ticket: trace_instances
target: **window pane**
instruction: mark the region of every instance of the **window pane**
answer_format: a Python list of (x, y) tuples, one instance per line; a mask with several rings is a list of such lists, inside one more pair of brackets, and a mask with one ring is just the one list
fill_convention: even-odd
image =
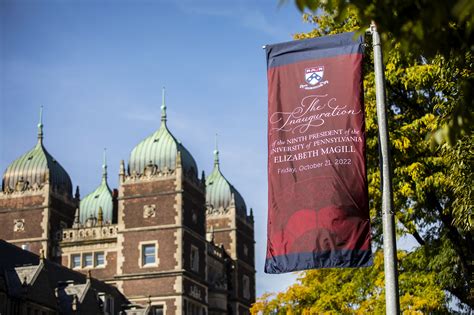
[(87, 254), (83, 254), (83, 267), (92, 267), (93, 265), (93, 257), (92, 253), (85, 253)]
[(191, 270), (196, 271), (196, 272), (199, 271), (199, 252), (197, 248), (193, 246), (192, 245), (191, 250)]
[(251, 298), (250, 297), (250, 286), (249, 277), (245, 275), (243, 277), (243, 297), (247, 299)]
[(81, 266), (80, 259), (80, 255), (78, 254), (73, 254), (75, 255), (71, 255), (71, 268), (79, 268)]
[(163, 315), (163, 306), (154, 306), (153, 309), (154, 313), (152, 314), (157, 315)]
[(144, 248), (145, 255), (154, 255), (155, 250), (155, 246), (153, 245), (145, 245)]
[(95, 266), (101, 266), (105, 264), (104, 256), (104, 252), (98, 252), (96, 253), (95, 254)]

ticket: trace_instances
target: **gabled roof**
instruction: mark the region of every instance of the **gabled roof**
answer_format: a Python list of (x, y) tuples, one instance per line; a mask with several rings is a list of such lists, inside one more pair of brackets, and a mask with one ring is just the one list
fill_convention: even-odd
[[(89, 308), (96, 309), (92, 302), (96, 300), (94, 292), (101, 292), (113, 296), (117, 305), (125, 304), (129, 301), (115, 287), (93, 278), (87, 279), (85, 275), (53, 262), (46, 259), (40, 261), (39, 256), (20, 248), (3, 240), (0, 240), (0, 270), (5, 270), (5, 277), (9, 295), (12, 295), (10, 288), (19, 293), (26, 291), (28, 299), (38, 302), (43, 301), (49, 301), (50, 308), (56, 308), (59, 302), (66, 308), (71, 305), (75, 295), (79, 304), (82, 301), (87, 304)], [(57, 301), (54, 291), (59, 285), (59, 291), (60, 299)], [(63, 283), (68, 283), (72, 284), (72, 288), (60, 285)], [(20, 277), (27, 278), (24, 286)]]

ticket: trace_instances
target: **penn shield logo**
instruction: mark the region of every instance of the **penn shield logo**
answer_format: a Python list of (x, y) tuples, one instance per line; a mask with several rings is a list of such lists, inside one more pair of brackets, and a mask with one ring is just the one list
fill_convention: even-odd
[(324, 66), (316, 66), (314, 67), (307, 68), (304, 70), (305, 80), (306, 84), (300, 84), (300, 89), (311, 90), (319, 88), (329, 83), (329, 81), (325, 80), (323, 82), (324, 74)]
[(324, 73), (324, 66), (317, 66), (319, 67), (306, 68), (305, 71), (305, 81), (309, 84), (313, 86), (317, 84), (322, 81)]

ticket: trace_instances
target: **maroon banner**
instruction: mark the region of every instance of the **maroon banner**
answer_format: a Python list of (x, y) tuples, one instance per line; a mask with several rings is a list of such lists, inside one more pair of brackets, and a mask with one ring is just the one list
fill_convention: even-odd
[(268, 176), (269, 190), (268, 237), (265, 273), (280, 273), (314, 268), (367, 266), (372, 264), (365, 153), (365, 140), (362, 75), (363, 37), (354, 40), (353, 32), (319, 38), (266, 46), (268, 66)]

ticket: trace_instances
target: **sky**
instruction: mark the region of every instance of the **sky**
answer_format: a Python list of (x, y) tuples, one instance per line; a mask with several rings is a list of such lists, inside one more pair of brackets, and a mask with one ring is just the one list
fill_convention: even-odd
[(165, 86), (169, 129), (195, 157), (199, 170), (209, 174), (212, 169), (216, 132), (218, 136), (222, 172), (244, 197), (248, 208), (253, 207), (255, 219), (257, 295), (283, 290), (295, 281), (296, 274), (266, 275), (263, 271), (266, 242), (267, 196), (266, 156), (267, 152), (266, 128), (267, 102), (266, 60), (262, 45), (292, 40), (292, 34), (311, 30), (311, 26), (302, 22), (301, 15), (291, 0), (280, 7), (279, 0), (205, 1), (133, 1), (113, 0), (50, 1), (0, 0), (0, 168), (3, 172), (10, 163), (35, 145), (40, 105), (44, 107), (43, 118), (45, 147), (68, 172), (74, 185), (79, 185), (82, 198), (100, 183), (103, 148), (107, 148), (110, 187), (118, 187), (119, 160), (128, 161), (131, 150), (143, 139), (155, 131), (160, 125), (161, 89)]
[[(166, 87), (166, 102), (169, 129), (194, 156), (200, 171), (212, 172), (216, 132), (218, 136), (221, 170), (244, 198), (248, 208), (253, 208), (255, 217), (257, 295), (284, 290), (296, 280), (297, 274), (268, 275), (263, 272), (266, 244), (267, 200), (267, 96), (266, 63), (263, 45), (291, 40), (294, 33), (311, 31), (312, 26), (304, 23), (292, 0), (281, 6), (279, 0), (206, 0), (202, 1), (140, 0), (0, 0), (0, 171), (4, 171), (11, 162), (35, 146), (40, 106), (43, 106), (44, 146), (66, 170), (75, 186), (79, 185), (82, 197), (93, 191), (101, 181), (103, 149), (107, 148), (109, 185), (117, 189), (120, 160), (128, 161), (131, 150), (159, 127), (162, 86)], [(412, 238), (403, 238), (397, 244), (398, 248), (409, 249), (415, 245)]]

